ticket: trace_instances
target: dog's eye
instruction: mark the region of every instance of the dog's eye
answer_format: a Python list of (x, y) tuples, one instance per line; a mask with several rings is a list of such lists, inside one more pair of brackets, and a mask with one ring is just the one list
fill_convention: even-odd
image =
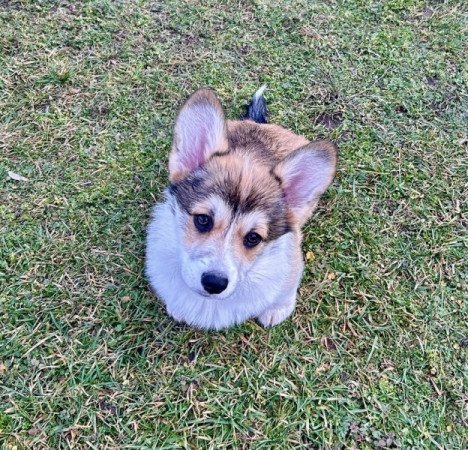
[(244, 240), (244, 246), (248, 248), (252, 248), (256, 246), (260, 243), (262, 239), (260, 235), (254, 232), (250, 232), (245, 235)]
[(194, 224), (198, 231), (202, 233), (204, 233), (208, 232), (212, 229), (213, 225), (213, 221), (211, 217), (207, 215), (203, 214), (199, 214), (201, 215), (195, 215), (194, 218)]

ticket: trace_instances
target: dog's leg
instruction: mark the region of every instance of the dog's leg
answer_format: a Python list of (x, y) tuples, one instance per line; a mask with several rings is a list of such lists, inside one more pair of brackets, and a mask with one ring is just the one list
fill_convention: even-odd
[(282, 322), (291, 315), (295, 308), (297, 291), (295, 288), (286, 301), (279, 304), (269, 309), (264, 312), (259, 316), (257, 318), (261, 325), (265, 327), (271, 327), (277, 325)]

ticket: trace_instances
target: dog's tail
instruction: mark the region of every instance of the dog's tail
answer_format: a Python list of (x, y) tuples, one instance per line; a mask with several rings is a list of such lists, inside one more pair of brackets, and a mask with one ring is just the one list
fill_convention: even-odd
[(242, 118), (245, 119), (249, 119), (261, 124), (264, 124), (268, 122), (268, 112), (265, 98), (264, 98), (263, 94), (268, 85), (264, 84), (257, 90), (252, 99), (247, 107), (247, 110), (245, 114)]

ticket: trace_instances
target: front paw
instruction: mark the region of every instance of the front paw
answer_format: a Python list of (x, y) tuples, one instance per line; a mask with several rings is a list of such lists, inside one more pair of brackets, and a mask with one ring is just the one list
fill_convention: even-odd
[(271, 327), (279, 324), (291, 315), (294, 309), (295, 305), (294, 302), (292, 305), (288, 305), (269, 309), (262, 314), (257, 318), (261, 325), (265, 327)]

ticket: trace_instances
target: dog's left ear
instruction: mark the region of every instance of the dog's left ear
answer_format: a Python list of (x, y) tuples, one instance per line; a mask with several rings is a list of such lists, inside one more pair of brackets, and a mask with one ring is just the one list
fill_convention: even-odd
[(308, 144), (294, 151), (275, 167), (274, 172), (281, 180), (283, 189), (288, 207), (294, 219), (301, 227), (310, 216), (317, 205), (319, 198), (326, 190), (333, 180), (336, 171), (337, 149), (335, 145), (329, 141), (316, 141)]
[(169, 161), (170, 182), (174, 182), (183, 178), (191, 172), (204, 164), (213, 153), (226, 151), (228, 147), (225, 119), (222, 107), (215, 93), (208, 89), (199, 89), (186, 102), (181, 109), (176, 120), (173, 143)]

